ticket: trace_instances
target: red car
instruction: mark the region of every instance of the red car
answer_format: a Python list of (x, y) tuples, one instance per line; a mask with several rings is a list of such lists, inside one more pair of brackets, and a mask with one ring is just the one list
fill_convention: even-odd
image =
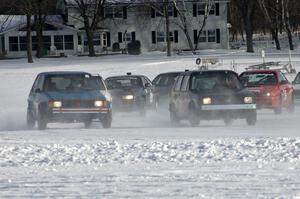
[(286, 78), (279, 70), (252, 70), (241, 73), (240, 77), (242, 84), (246, 87), (256, 95), (256, 103), (258, 108), (268, 108), (274, 110), (275, 114), (279, 114), (282, 112), (282, 108), (287, 108), (287, 110), (291, 112), (294, 111), (294, 93), (292, 85)]

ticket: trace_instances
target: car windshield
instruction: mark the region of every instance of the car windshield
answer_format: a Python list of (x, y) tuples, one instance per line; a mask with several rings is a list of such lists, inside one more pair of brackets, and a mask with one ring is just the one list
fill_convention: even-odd
[(52, 75), (46, 76), (43, 89), (45, 92), (49, 92), (72, 91), (93, 90), (105, 90), (105, 86), (101, 82), (97, 80), (98, 79), (87, 74), (74, 74), (76, 75), (70, 74), (72, 75), (66, 74), (68, 75)]
[(269, 85), (276, 85), (277, 83), (277, 79), (274, 73), (243, 73), (240, 78), (242, 83), (242, 84), (248, 87), (254, 86)]
[(300, 73), (298, 73), (294, 81), (292, 82), (295, 84), (300, 84)]
[(142, 83), (141, 78), (137, 77), (126, 77), (122, 78), (110, 78), (106, 80), (107, 86), (107, 88), (111, 90), (111, 89), (115, 89), (132, 88), (141, 88), (143, 84)]
[(214, 91), (233, 90), (239, 90), (243, 88), (238, 78), (234, 73), (230, 72), (200, 72), (200, 73), (192, 75), (191, 78), (191, 90), (196, 92), (201, 91)]
[(159, 76), (153, 80), (153, 83), (155, 86), (164, 87), (172, 86), (176, 80), (176, 79), (179, 75), (179, 73), (172, 73), (168, 74), (164, 74)]

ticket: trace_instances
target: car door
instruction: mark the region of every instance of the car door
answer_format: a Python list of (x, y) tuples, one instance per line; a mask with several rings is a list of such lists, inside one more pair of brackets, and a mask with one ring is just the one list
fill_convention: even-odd
[(191, 101), (189, 94), (189, 81), (190, 77), (189, 75), (185, 75), (184, 77), (183, 75), (182, 82), (180, 87), (179, 102), (179, 114), (186, 117), (189, 112), (189, 105)]
[(180, 94), (181, 96), (181, 90), (180, 92), (182, 81), (184, 76), (182, 75), (180, 75), (176, 81), (174, 85), (173, 90), (171, 93), (171, 103), (173, 107), (174, 105), (175, 110), (180, 118), (181, 116), (182, 118), (182, 114), (179, 113), (182, 113)]
[(281, 72), (278, 72), (278, 76), (280, 87), (281, 97), (282, 101), (282, 105), (284, 106), (288, 106), (291, 102), (293, 93), (293, 89), (292, 86), (286, 78)]
[(146, 101), (147, 105), (152, 105), (154, 101), (153, 88), (152, 82), (146, 77), (144, 76), (143, 75), (142, 80), (143, 84), (146, 97)]
[(39, 75), (36, 79), (32, 88), (29, 95), (28, 100), (28, 107), (32, 112), (35, 116), (36, 115), (38, 110), (39, 106), (43, 99), (42, 93), (43, 87), (44, 77), (43, 75)]

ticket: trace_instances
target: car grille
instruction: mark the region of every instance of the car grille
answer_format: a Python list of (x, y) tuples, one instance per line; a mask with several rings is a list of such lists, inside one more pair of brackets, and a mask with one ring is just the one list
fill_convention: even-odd
[(94, 101), (88, 100), (66, 100), (68, 101), (63, 101), (63, 107), (66, 108), (89, 108), (94, 107)]
[(238, 104), (242, 103), (242, 100), (236, 97), (228, 96), (221, 96), (213, 98), (213, 104), (219, 105), (226, 104)]

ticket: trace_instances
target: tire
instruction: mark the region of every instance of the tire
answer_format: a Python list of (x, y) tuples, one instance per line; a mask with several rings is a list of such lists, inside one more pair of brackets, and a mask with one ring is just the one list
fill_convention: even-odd
[(110, 112), (103, 118), (102, 123), (103, 128), (108, 129), (106, 128), (111, 128), (112, 120), (112, 113)]
[(37, 121), (37, 125), (39, 130), (45, 130), (47, 127), (48, 122), (47, 118), (45, 114), (41, 113), (41, 111), (39, 111)]
[(89, 128), (91, 127), (92, 122), (89, 118), (88, 120), (84, 121), (84, 127), (88, 129)]
[(198, 116), (194, 111), (194, 110), (191, 109), (189, 114), (188, 119), (189, 122), (191, 127), (198, 127), (200, 123), (200, 120)]
[(171, 111), (170, 109), (170, 119), (171, 125), (178, 125), (180, 121), (180, 120), (176, 114), (176, 112), (175, 111)]
[(246, 119), (247, 125), (250, 126), (255, 126), (255, 125), (257, 121), (257, 112), (256, 111), (252, 111), (248, 113)]
[(278, 108), (274, 108), (274, 112), (276, 115), (280, 115), (282, 112), (282, 107), (276, 107)]
[(295, 111), (295, 106), (294, 97), (292, 97), (292, 102), (291, 103), (287, 108), (288, 112), (290, 113), (294, 113)]
[(145, 117), (146, 117), (146, 110), (145, 106), (144, 106), (140, 108), (139, 112), (140, 116)]
[(233, 119), (231, 118), (226, 118), (225, 117), (224, 122), (226, 126), (231, 126), (233, 123)]
[(27, 117), (26, 122), (28, 130), (29, 129), (33, 129), (35, 126), (35, 122), (36, 122), (34, 117), (33, 116), (32, 112), (28, 110), (27, 111)]

